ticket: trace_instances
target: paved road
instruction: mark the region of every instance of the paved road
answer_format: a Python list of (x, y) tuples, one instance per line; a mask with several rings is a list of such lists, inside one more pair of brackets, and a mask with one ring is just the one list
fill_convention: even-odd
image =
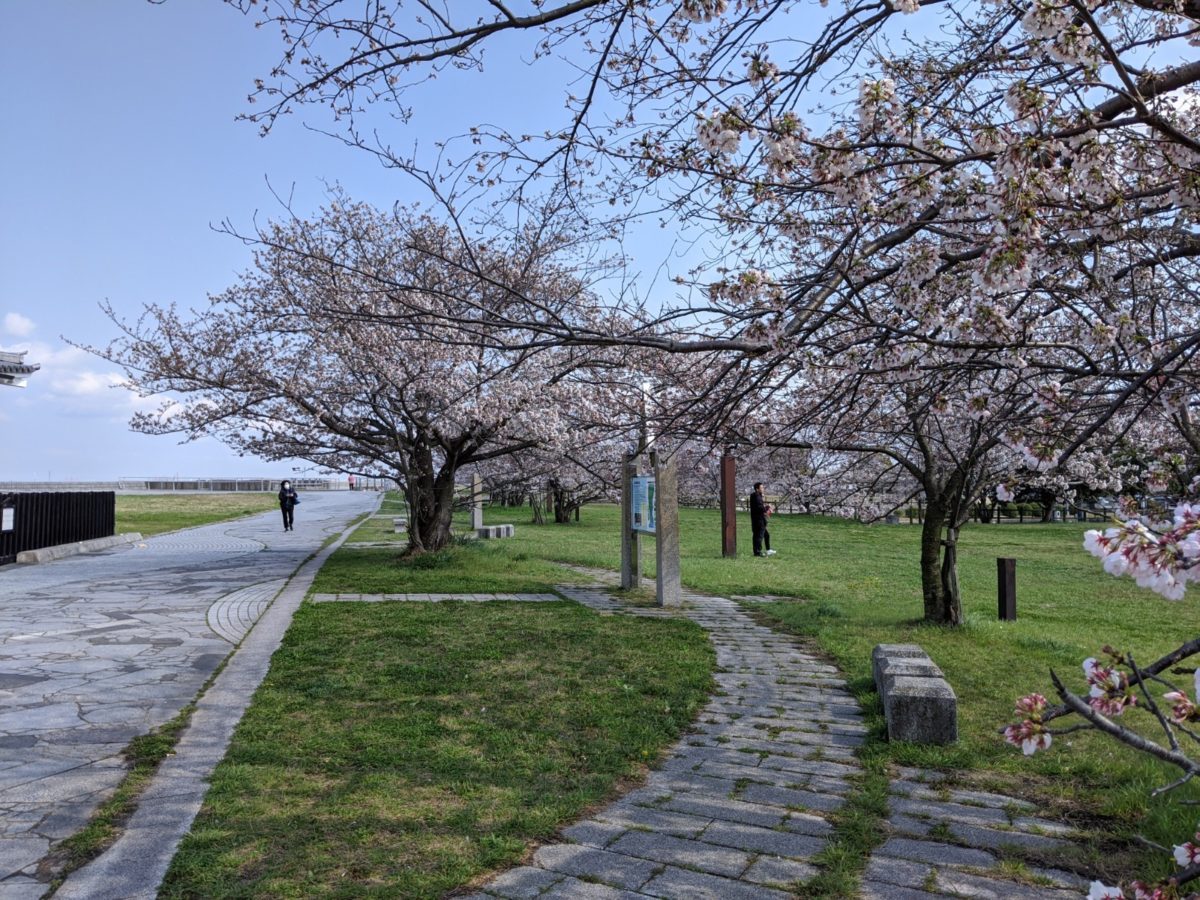
[(277, 512), (156, 537), (133, 547), (36, 566), (0, 568), (0, 897), (35, 896), (31, 873), (53, 844), (78, 830), (125, 773), (119, 753), (130, 739), (168, 721), (190, 702), (298, 566), (353, 518), (377, 506), (376, 493), (305, 493), (293, 533), (284, 533)]

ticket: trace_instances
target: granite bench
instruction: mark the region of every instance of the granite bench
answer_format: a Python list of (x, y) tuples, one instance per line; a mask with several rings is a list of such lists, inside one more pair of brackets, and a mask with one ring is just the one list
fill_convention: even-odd
[(513, 537), (515, 533), (515, 526), (511, 524), (501, 524), (499, 525), (493, 525), (483, 526), (475, 529), (477, 537), (481, 539), (493, 539)]
[(957, 740), (956, 695), (945, 679), (942, 671), (917, 644), (879, 644), (872, 650), (872, 665), (875, 684), (883, 703), (889, 739), (925, 744), (948, 744)]

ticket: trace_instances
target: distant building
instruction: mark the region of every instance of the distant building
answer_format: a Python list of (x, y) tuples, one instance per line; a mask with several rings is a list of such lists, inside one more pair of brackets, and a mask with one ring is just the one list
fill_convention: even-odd
[(25, 387), (27, 383), (27, 376), (40, 369), (40, 364), (28, 364), (24, 362), (25, 352), (16, 352), (0, 351), (0, 386)]

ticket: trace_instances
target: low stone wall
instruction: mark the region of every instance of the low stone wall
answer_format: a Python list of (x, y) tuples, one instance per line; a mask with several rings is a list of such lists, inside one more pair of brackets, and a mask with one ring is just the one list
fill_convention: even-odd
[[(512, 523), (477, 527), (473, 530), (474, 536), (479, 539), (495, 539), (513, 537), (515, 533), (515, 527)], [(396, 516), (393, 520), (394, 533), (404, 535), (407, 531), (407, 520)]]
[(875, 684), (883, 703), (889, 739), (926, 744), (948, 744), (957, 740), (956, 696), (939, 668), (918, 644), (879, 644), (872, 650), (872, 665)]
[(142, 538), (139, 533), (123, 533), (117, 535), (24, 551), (17, 554), (16, 561), (20, 564), (35, 564), (48, 562), (76, 555), (105, 550), (140, 542)]

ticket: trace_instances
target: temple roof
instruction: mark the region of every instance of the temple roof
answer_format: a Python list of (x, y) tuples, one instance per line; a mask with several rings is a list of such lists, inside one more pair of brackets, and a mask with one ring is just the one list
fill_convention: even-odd
[(0, 385), (22, 387), (26, 386), (26, 377), (39, 369), (40, 364), (28, 364), (24, 362), (25, 352), (0, 351)]

